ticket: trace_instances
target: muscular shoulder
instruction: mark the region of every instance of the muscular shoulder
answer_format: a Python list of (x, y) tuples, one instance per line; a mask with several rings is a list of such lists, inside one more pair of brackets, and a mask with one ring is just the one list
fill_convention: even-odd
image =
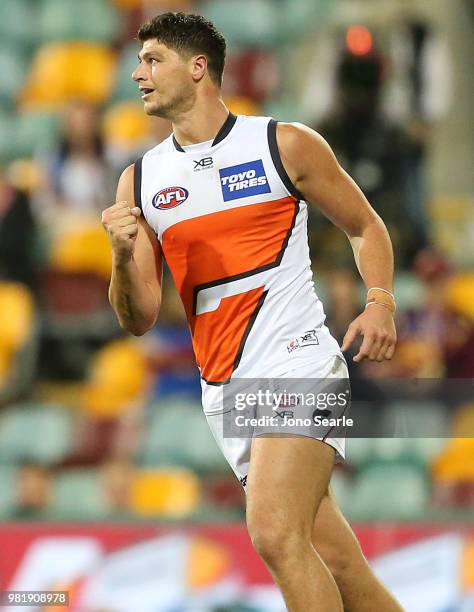
[(326, 147), (328, 146), (323, 137), (317, 132), (311, 128), (301, 123), (297, 122), (286, 123), (284, 122), (277, 122), (277, 132), (278, 144), (281, 145), (290, 150), (294, 148), (298, 148), (305, 144), (309, 144), (313, 146)]
[(281, 157), (286, 169), (292, 178), (295, 184), (305, 177), (308, 172), (315, 173), (319, 171), (327, 173), (338, 166), (334, 155), (330, 147), (323, 137), (316, 131), (303, 124), (294, 122), (296, 123), (278, 123), (276, 132), (277, 142)]

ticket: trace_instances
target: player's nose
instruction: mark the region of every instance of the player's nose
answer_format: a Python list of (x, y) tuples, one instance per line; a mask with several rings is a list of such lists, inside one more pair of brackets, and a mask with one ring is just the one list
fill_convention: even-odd
[(137, 82), (144, 79), (143, 70), (142, 71), (143, 65), (139, 64), (132, 73), (131, 77), (132, 79), (133, 80)]

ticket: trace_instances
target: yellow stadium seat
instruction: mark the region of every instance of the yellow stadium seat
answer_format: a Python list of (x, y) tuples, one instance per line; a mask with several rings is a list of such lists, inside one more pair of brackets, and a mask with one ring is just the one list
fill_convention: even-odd
[(100, 224), (90, 222), (78, 227), (70, 227), (66, 228), (54, 238), (50, 253), (50, 267), (56, 270), (66, 272), (85, 272), (94, 273), (109, 280), (112, 267), (111, 248), (106, 233)]
[(470, 438), (452, 438), (443, 451), (432, 464), (432, 472), (434, 480), (445, 482), (474, 482), (474, 439)]
[(0, 282), (0, 345), (3, 356), (3, 362), (4, 368), (10, 356), (24, 345), (31, 333), (32, 329), (34, 313), (34, 304), (30, 291), (24, 286), (18, 283)]
[(85, 410), (97, 416), (104, 417), (114, 416), (131, 403), (139, 398), (148, 390), (148, 370), (146, 358), (134, 340), (125, 339), (111, 342), (98, 352), (93, 361), (89, 379), (85, 386), (81, 395), (81, 404)]
[(34, 59), (31, 71), (25, 87), (19, 98), (21, 104), (28, 108), (56, 109), (73, 100), (78, 99), (84, 100), (94, 103), (102, 103), (109, 97), (115, 78), (116, 58), (114, 52), (107, 46), (97, 43), (83, 42), (52, 43), (41, 47)]
[(151, 129), (149, 117), (143, 112), (143, 104), (139, 102), (127, 101), (116, 104), (110, 108), (104, 116), (103, 129), (105, 138), (108, 143), (113, 146), (126, 149), (137, 147), (142, 142), (149, 138)]
[(448, 283), (446, 290), (446, 304), (456, 312), (464, 315), (474, 321), (474, 273), (470, 272), (471, 273), (460, 273), (455, 275)]
[(182, 517), (190, 514), (197, 509), (200, 499), (200, 483), (198, 477), (190, 471), (182, 468), (168, 468), (164, 469), (143, 470), (136, 475), (132, 488), (131, 502), (132, 510), (141, 516), (151, 516), (160, 514), (172, 517)]

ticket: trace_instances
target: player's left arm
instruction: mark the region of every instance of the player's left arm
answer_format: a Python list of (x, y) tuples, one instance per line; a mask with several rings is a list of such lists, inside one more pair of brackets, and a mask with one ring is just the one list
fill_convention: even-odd
[[(358, 269), (367, 289), (377, 287), (393, 293), (393, 254), (391, 242), (386, 226), (367, 200), (361, 190), (339, 164), (328, 143), (315, 131), (301, 124), (291, 124), (279, 123), (277, 127), (277, 142), (284, 167), (294, 185), (307, 201), (317, 205), (324, 215), (346, 233), (351, 244)], [(392, 358), (396, 343), (396, 333), (393, 314), (389, 308), (379, 303), (374, 303), (369, 306), (350, 324), (342, 344), (342, 350), (346, 351), (357, 336), (362, 335), (363, 341), (358, 353), (353, 359), (357, 362), (365, 359), (381, 361)]]

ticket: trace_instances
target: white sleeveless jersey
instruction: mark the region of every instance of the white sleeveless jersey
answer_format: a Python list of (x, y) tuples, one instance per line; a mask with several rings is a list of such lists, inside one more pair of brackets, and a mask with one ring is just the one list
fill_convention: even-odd
[(314, 290), (307, 238), (307, 204), (293, 186), (282, 164), (276, 141), (276, 121), (266, 117), (235, 116), (230, 114), (214, 141), (182, 148), (173, 135), (145, 154), (135, 165), (135, 201), (142, 209), (145, 219), (156, 234), (184, 305), (192, 336), (194, 350), (204, 387), (223, 385), (234, 377), (277, 377), (301, 365), (326, 359), (332, 354), (340, 354), (339, 346), (326, 327), (323, 307)]

